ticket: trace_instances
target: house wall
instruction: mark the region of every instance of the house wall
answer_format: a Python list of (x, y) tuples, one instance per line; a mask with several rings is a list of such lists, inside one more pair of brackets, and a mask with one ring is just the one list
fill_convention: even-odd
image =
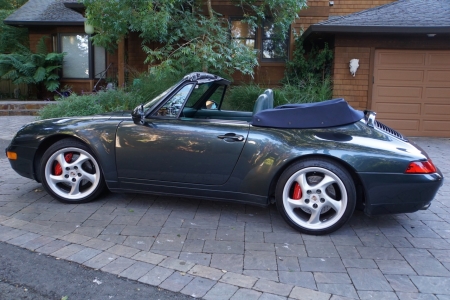
[[(295, 32), (299, 34), (307, 29), (311, 25), (326, 20), (331, 16), (348, 14), (392, 2), (395, 0), (334, 0), (334, 5), (330, 6), (330, 0), (309, 0), (307, 8), (299, 12), (300, 17), (291, 25)], [(129, 83), (138, 73), (148, 70), (148, 65), (144, 63), (146, 56), (141, 47), (141, 40), (137, 33), (130, 33), (125, 42), (125, 49), (124, 67), (126, 75), (125, 78)], [(255, 70), (254, 78), (235, 72), (233, 76), (236, 83), (253, 81), (268, 86), (273, 86), (278, 85), (280, 80), (283, 78), (286, 64), (278, 62), (260, 62), (260, 64)], [(35, 51), (38, 40), (44, 35), (55, 35), (59, 33), (77, 33), (84, 32), (84, 28), (80, 26), (40, 27), (29, 27), (30, 37), (30, 48)], [(353, 79), (347, 79), (344, 75), (344, 64), (336, 64), (335, 74), (336, 78), (338, 91), (344, 91), (349, 94), (352, 93), (347, 87), (356, 83), (359, 89), (355, 95), (347, 95), (355, 98), (361, 96), (363, 91), (369, 89)], [(229, 1), (213, 0), (212, 3), (214, 9), (222, 14), (226, 18), (242, 16), (242, 10)], [(95, 82), (94, 80), (85, 80), (61, 79), (61, 86), (67, 85), (71, 86), (75, 92), (80, 93), (83, 91), (91, 91)], [(342, 61), (345, 60), (347, 56), (355, 54), (367, 56), (368, 48), (351, 49), (346, 55), (347, 46), (336, 47), (336, 58)], [(117, 52), (107, 54), (107, 64), (113, 63), (108, 72), (107, 78), (116, 76), (118, 68), (118, 57)], [(291, 33), (290, 42), (290, 54), (292, 54), (294, 49), (295, 34)], [(52, 46), (52, 39), (45, 40), (49, 48)], [(260, 32), (257, 36), (257, 45), (260, 45)], [(362, 106), (368, 99), (363, 100), (358, 100)], [(360, 61), (361, 66), (364, 61)], [(367, 60), (366, 56), (363, 60)]]
[[(35, 26), (29, 28), (30, 49), (36, 52), (36, 48), (39, 41), (43, 36), (47, 36), (51, 38), (45, 39), (45, 42), (49, 51), (58, 51), (56, 45), (53, 45), (53, 41), (51, 37), (55, 36), (60, 33), (80, 33), (84, 34), (84, 26), (61, 26), (57, 27), (43, 26), (39, 27)], [(72, 91), (78, 94), (91, 92), (97, 80), (81, 79), (68, 79), (60, 78), (60, 89), (67, 85), (69, 87), (71, 87)], [(117, 72), (117, 53), (107, 53), (107, 64), (112, 63), (109, 71), (107, 76), (112, 77), (116, 76)]]
[[(350, 14), (364, 10), (378, 6), (379, 6), (393, 2), (397, 0), (334, 0), (334, 5), (330, 9), (330, 15), (332, 16), (341, 15), (345, 15)], [(328, 2), (330, 1), (325, 1)]]
[[(299, 34), (307, 29), (311, 25), (328, 19), (329, 16), (350, 14), (359, 11), (395, 1), (396, 0), (335, 0), (332, 7), (329, 0), (309, 0), (307, 3), (308, 7), (298, 13), (300, 17), (291, 25), (295, 32)], [(254, 82), (268, 86), (276, 86), (284, 76), (285, 64), (278, 62), (260, 62), (259, 66), (255, 69), (254, 77), (245, 76), (236, 71), (233, 75), (234, 83), (256, 81)], [(149, 66), (143, 63), (147, 55), (141, 49), (141, 40), (137, 33), (131, 33), (126, 40), (125, 51), (125, 68), (128, 75), (128, 81), (134, 77), (133, 73), (147, 71)], [(213, 0), (212, 5), (215, 10), (220, 13), (226, 18), (237, 17), (242, 16), (242, 10), (229, 1)], [(290, 42), (290, 55), (294, 49), (295, 34), (291, 33)], [(260, 46), (260, 32), (258, 33), (256, 42)], [(341, 55), (338, 50), (337, 55)], [(359, 49), (358, 51), (367, 51)], [(362, 93), (358, 93), (358, 96)]]
[[(366, 109), (371, 108), (374, 60), (375, 49), (439, 50), (450, 50), (450, 36), (438, 36), (430, 38), (425, 35), (404, 35), (400, 36), (396, 35), (336, 35), (335, 40), (335, 50), (333, 80), (334, 78), (334, 97), (344, 97), (355, 109)], [(359, 67), (354, 78), (349, 71), (349, 61), (354, 58), (359, 59)]]

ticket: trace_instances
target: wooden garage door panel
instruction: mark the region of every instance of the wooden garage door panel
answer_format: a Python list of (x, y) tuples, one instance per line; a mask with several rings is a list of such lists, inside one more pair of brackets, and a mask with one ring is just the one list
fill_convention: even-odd
[(450, 120), (450, 104), (444, 105), (446, 104), (441, 105), (435, 104), (424, 104), (423, 107), (424, 112), (423, 110), (424, 115), (438, 115), (441, 119), (444, 115), (445, 119), (446, 119)]
[(430, 70), (426, 72), (426, 81), (432, 83), (442, 83), (445, 85), (447, 85), (450, 78), (450, 70)]
[(433, 67), (442, 68), (446, 68), (450, 67), (450, 52), (449, 54), (447, 50), (447, 53), (442, 52), (440, 53), (429, 53), (428, 58), (428, 65)]
[(401, 81), (401, 83), (409, 83), (416, 84), (419, 82), (421, 83), (424, 79), (424, 70), (401, 70), (383, 69), (379, 69), (376, 77), (380, 84), (384, 84), (389, 83)]
[(409, 53), (406, 56), (405, 53), (396, 51), (388, 51), (384, 53), (379, 51), (378, 64), (380, 66), (385, 66), (402, 65), (410, 67), (412, 66), (425, 65), (425, 54), (418, 52)]
[(377, 103), (376, 110), (377, 114), (411, 114), (415, 115), (420, 114), (421, 105), (418, 103), (394, 103), (388, 102), (390, 103)]
[[(431, 88), (425, 88), (425, 97), (428, 98), (427, 102), (432, 102), (436, 101), (440, 99), (444, 99), (448, 104), (448, 102), (450, 98), (450, 87), (446, 88), (429, 87)], [(434, 100), (429, 100), (432, 99)]]
[(377, 118), (388, 125), (408, 136), (429, 136), (450, 137), (450, 51), (424, 50), (375, 50), (374, 82), (372, 92), (372, 109), (378, 112)]
[(408, 130), (415, 131), (419, 130), (420, 122), (417, 120), (409, 120), (405, 119), (401, 120), (396, 119), (384, 118), (380, 117), (379, 120), (383, 123), (390, 127), (400, 131)]
[(399, 87), (383, 86), (379, 86), (377, 90), (377, 94), (375, 94), (379, 97), (404, 97), (420, 99), (422, 98), (422, 88), (420, 87)]
[(448, 137), (448, 135), (450, 128), (450, 120), (424, 120), (423, 123), (423, 129), (424, 131), (433, 132), (437, 131), (440, 132), (446, 132)]

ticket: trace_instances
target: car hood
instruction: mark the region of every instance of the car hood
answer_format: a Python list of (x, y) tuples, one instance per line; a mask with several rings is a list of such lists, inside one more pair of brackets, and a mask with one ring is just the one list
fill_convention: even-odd
[(121, 117), (126, 117), (131, 116), (131, 111), (118, 111), (114, 112), (110, 112), (96, 115), (92, 116), (90, 116), (90, 118), (95, 119), (104, 118)]

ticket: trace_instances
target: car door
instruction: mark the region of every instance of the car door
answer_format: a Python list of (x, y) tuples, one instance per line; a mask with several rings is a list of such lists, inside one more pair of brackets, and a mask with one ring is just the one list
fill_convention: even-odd
[(116, 156), (119, 180), (137, 180), (142, 183), (149, 181), (173, 182), (212, 185), (220, 185), (225, 183), (231, 175), (246, 141), (249, 130), (249, 123), (244, 121), (206, 119), (178, 118), (178, 111), (189, 94), (192, 85), (185, 85), (152, 116), (146, 119), (144, 124), (130, 122), (122, 122), (118, 127), (116, 139)]

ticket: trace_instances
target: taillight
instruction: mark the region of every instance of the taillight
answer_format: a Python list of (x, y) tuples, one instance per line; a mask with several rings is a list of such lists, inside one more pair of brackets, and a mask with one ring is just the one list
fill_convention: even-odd
[(436, 172), (436, 168), (430, 159), (427, 161), (415, 161), (410, 163), (405, 172), (405, 173), (410, 174), (427, 174), (434, 173)]

